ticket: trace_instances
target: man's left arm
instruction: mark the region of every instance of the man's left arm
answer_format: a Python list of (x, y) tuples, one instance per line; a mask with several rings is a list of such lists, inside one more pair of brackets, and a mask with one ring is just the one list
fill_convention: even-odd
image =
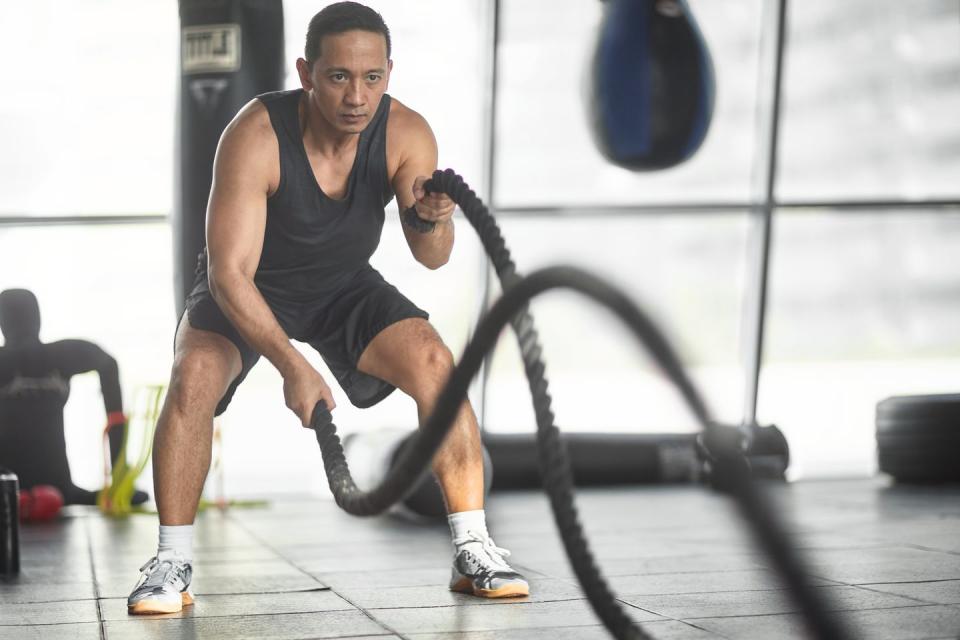
[(452, 218), (456, 204), (444, 193), (427, 193), (423, 186), (436, 169), (438, 156), (436, 140), (427, 122), (417, 113), (409, 111), (403, 114), (401, 150), (403, 154), (392, 182), (402, 220), (407, 210), (413, 207), (417, 218), (433, 225), (430, 230), (418, 229), (404, 221), (402, 226), (406, 240), (416, 260), (430, 269), (436, 269), (446, 264), (451, 253), (454, 241), (454, 227)]

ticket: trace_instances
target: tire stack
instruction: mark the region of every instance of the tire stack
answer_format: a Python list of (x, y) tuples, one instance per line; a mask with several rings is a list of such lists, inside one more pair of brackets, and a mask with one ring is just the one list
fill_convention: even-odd
[(902, 483), (939, 483), (960, 481), (960, 394), (940, 394), (935, 395), (901, 396), (888, 398), (878, 403), (876, 417), (876, 429), (879, 469)]

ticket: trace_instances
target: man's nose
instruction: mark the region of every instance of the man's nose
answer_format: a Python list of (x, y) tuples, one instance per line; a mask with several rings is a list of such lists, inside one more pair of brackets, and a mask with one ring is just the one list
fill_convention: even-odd
[(362, 106), (364, 102), (363, 93), (363, 83), (359, 79), (350, 83), (349, 85), (344, 99), (347, 104), (351, 106)]

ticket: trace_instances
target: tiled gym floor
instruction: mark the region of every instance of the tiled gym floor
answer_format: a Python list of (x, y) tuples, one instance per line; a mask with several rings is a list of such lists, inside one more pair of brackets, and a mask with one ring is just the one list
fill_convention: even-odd
[[(198, 603), (181, 614), (137, 619), (126, 614), (125, 598), (156, 543), (155, 517), (136, 516), (124, 521), (109, 521), (92, 510), (73, 510), (58, 523), (22, 529), (22, 576), (15, 582), (0, 583), (0, 639), (298, 638), (523, 639), (589, 639), (609, 637), (592, 613), (569, 569), (545, 497), (539, 492), (493, 494), (488, 512), (496, 542), (514, 551), (511, 559), (528, 573), (533, 591), (530, 599), (490, 602), (447, 592), (449, 540), (445, 525), (423, 526), (388, 518), (358, 519), (342, 514), (332, 502), (319, 499), (279, 500), (264, 508), (206, 512), (198, 519), (194, 586)], [(805, 638), (801, 622), (763, 557), (757, 554), (727, 501), (694, 486), (580, 490), (579, 503), (592, 545), (616, 593), (632, 615), (653, 637), (664, 639), (753, 638)], [(811, 574), (860, 639), (960, 639), (960, 487), (904, 488), (879, 480), (798, 482), (776, 489), (777, 502), (793, 522), (794, 542), (806, 551)]]

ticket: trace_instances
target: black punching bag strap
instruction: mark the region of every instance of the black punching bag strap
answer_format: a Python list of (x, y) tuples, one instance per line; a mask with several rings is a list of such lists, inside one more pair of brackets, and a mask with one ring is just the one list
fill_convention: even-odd
[(708, 50), (685, 0), (607, 0), (594, 59), (592, 78), (592, 113), (595, 138), (602, 153), (615, 165), (634, 170), (653, 170), (667, 168), (684, 161), (695, 153), (705, 138), (712, 114), (714, 101), (714, 74)]

